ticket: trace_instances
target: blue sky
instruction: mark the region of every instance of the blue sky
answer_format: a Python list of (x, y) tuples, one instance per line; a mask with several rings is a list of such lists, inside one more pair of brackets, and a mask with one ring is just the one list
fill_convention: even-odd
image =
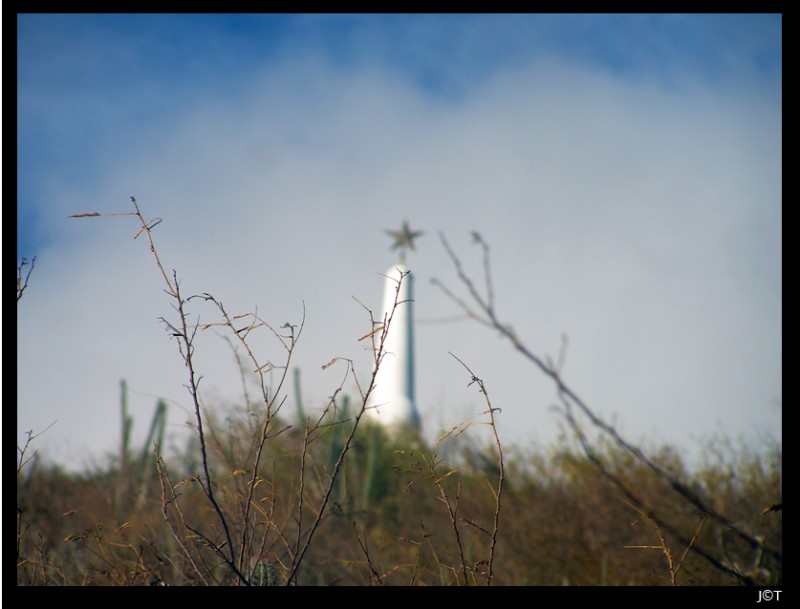
[[(481, 376), (503, 414), (499, 429), (513, 444), (547, 447), (559, 433), (553, 388), (493, 334), (467, 322), (443, 322), (459, 312), (429, 280), (458, 284), (438, 236), (441, 231), (477, 275), (482, 267), (469, 233), (478, 229), (491, 247), (498, 312), (537, 353), (556, 355), (563, 333), (569, 340), (565, 378), (586, 401), (637, 441), (674, 443), (691, 454), (710, 435), (781, 437), (782, 19), (772, 15), (18, 15), (18, 257), (38, 258), (31, 284), (18, 308), (18, 438), (56, 422), (39, 440), (41, 451), (78, 466), (116, 447), (119, 436), (119, 380), (127, 378), (138, 432), (143, 435), (157, 396), (170, 400), (170, 433), (182, 438), (189, 406), (179, 354), (157, 319), (172, 312), (149, 253), (128, 218), (69, 220), (71, 213), (129, 211), (129, 196), (136, 195), (146, 215), (164, 218), (155, 233), (164, 263), (177, 270), (189, 292), (210, 292), (235, 311), (257, 310), (276, 325), (298, 320), (305, 302), (308, 324), (296, 355), (309, 404), (321, 404), (339, 382), (320, 367), (334, 356), (354, 358), (362, 378), (369, 373), (369, 358), (358, 341), (368, 320), (354, 299), (380, 307), (383, 273), (396, 259), (384, 230), (398, 228), (404, 219), (425, 232), (408, 261), (417, 278), (418, 405), (429, 436), (480, 413), (482, 404), (447, 351), (453, 351)], [(241, 384), (226, 343), (210, 332), (197, 347), (209, 407), (241, 401)], [(200, 321), (213, 321), (213, 310), (199, 309)]]

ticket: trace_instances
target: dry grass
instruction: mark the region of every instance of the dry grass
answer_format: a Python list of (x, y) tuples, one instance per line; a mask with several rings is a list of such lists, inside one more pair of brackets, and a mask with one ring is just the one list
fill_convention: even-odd
[[(502, 409), (493, 405), (486, 384), (455, 354), (488, 405), (482, 420), (457, 424), (431, 447), (415, 432), (391, 438), (362, 421), (385, 352), (384, 343), (400, 300), (383, 320), (367, 309), (369, 328), (360, 338), (372, 343), (373, 370), (362, 387), (352, 360), (335, 357), (326, 365), (341, 368), (343, 377), (319, 416), (293, 421), (283, 410), (287, 397), (286, 380), (306, 320), (276, 328), (253, 312), (229, 312), (210, 293), (184, 295), (176, 271), (166, 272), (152, 234), (161, 220), (147, 220), (132, 197), (133, 212), (78, 214), (72, 217), (134, 216), (156, 262), (175, 316), (162, 319), (187, 370), (186, 382), (194, 412), (194, 436), (184, 455), (166, 458), (157, 443), (145, 472), (131, 485), (132, 469), (114, 467), (70, 476), (30, 455), (35, 433), (17, 452), (17, 584), (204, 585), (376, 585), (741, 584), (780, 585), (782, 576), (782, 511), (763, 508), (781, 502), (781, 453), (776, 446), (733, 464), (721, 463), (690, 474), (670, 448), (648, 455), (599, 418), (562, 378), (564, 348), (555, 363), (532, 352), (496, 314), (488, 246), (476, 232), (473, 241), (483, 250), (483, 291), (479, 290), (443, 236), (442, 240), (466, 297), (436, 282), (466, 316), (504, 336), (515, 351), (553, 382), (562, 401), (561, 411), (569, 434), (551, 454), (508, 456), (495, 426)], [(201, 372), (195, 369), (195, 337), (211, 327), (224, 333), (240, 363), (242, 377), (257, 379), (258, 396), (246, 396), (246, 408), (219, 412), (201, 405)], [(254, 337), (266, 334), (283, 359), (267, 359), (254, 348)], [(18, 302), (27, 286), (34, 263), (23, 278), (24, 260), (18, 267)], [(348, 380), (356, 382), (357, 394), (352, 401), (343, 390)], [(643, 533), (639, 523), (648, 524), (659, 544)], [(198, 307), (214, 321), (195, 322)], [(587, 427), (602, 439), (590, 443)]]

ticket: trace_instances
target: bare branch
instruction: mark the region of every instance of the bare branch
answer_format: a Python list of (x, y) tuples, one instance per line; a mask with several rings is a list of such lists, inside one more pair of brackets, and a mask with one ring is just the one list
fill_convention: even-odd
[[(650, 459), (637, 447), (628, 442), (610, 425), (604, 422), (562, 379), (563, 357), (555, 364), (549, 364), (530, 350), (519, 338), (510, 326), (501, 322), (496, 315), (490, 281), (487, 280), (487, 296), (482, 296), (464, 270), (462, 264), (449, 245), (444, 236), (440, 234), (443, 245), (453, 264), (460, 280), (467, 290), (475, 305), (469, 305), (436, 279), (433, 283), (439, 287), (471, 318), (497, 331), (508, 340), (516, 351), (531, 362), (543, 373), (554, 382), (559, 396), (566, 401), (573, 404), (588, 418), (592, 425), (610, 437), (616, 444), (643, 464), (657, 476), (669, 484), (673, 489), (702, 514), (706, 514), (724, 527), (730, 530), (754, 549), (762, 549), (779, 562), (783, 562), (781, 553), (766, 546), (762, 542), (735, 525), (700, 499), (698, 495)], [(716, 566), (727, 572), (731, 572), (709, 554), (700, 551), (697, 545), (691, 545), (692, 550), (702, 554)], [(484, 272), (488, 274), (488, 249), (479, 237), (475, 240), (484, 247)], [(562, 345), (562, 356), (565, 348), (565, 341)], [(589, 445), (583, 442), (585, 448)]]
[[(301, 563), (319, 526), (329, 501), (346, 455), (350, 447), (361, 420), (366, 411), (369, 398), (375, 386), (376, 377), (385, 352), (385, 344), (391, 324), (398, 306), (402, 301), (398, 300), (400, 291), (400, 287), (408, 272), (400, 273), (396, 296), (391, 312), (388, 312), (384, 321), (379, 343), (375, 351), (375, 363), (366, 392), (362, 392), (359, 385), (359, 391), (361, 395), (361, 406), (354, 419), (352, 427), (344, 442), (343, 446), (331, 472), (330, 479), (315, 519), (309, 530), (304, 543), (293, 559), (292, 567), (286, 582), (290, 586), (294, 581)], [(348, 369), (352, 371), (353, 377), (356, 377), (353, 362), (349, 360), (345, 360), (348, 364)], [(371, 319), (373, 326), (375, 321)]]
[(493, 575), (494, 561), (501, 508), (501, 499), (505, 475), (505, 468), (502, 447), (497, 429), (495, 418), (495, 412), (500, 412), (500, 409), (493, 407), (488, 393), (483, 380), (476, 376), (474, 372), (459, 358), (452, 353), (450, 353), (469, 373), (471, 377), (470, 385), (477, 382), (481, 394), (483, 394), (487, 404), (488, 408), (487, 412), (490, 418), (490, 424), (494, 438), (498, 453), (498, 464), (499, 468), (497, 485), (496, 489), (493, 493), (495, 498), (495, 507), (493, 527), (491, 534), (491, 543), (489, 557), (487, 565), (487, 586), (490, 585)]
[(33, 257), (30, 263), (30, 267), (27, 272), (24, 279), (22, 277), (22, 271), (23, 267), (27, 266), (28, 262), (26, 258), (22, 258), (17, 267), (17, 302), (19, 301), (28, 285), (29, 278), (35, 267), (36, 257)]

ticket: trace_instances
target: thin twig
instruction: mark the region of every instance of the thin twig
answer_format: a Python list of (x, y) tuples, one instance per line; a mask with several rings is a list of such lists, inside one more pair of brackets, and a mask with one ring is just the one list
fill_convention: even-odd
[[(594, 426), (612, 438), (614, 442), (666, 482), (680, 495), (701, 513), (706, 514), (724, 527), (730, 530), (754, 549), (762, 549), (781, 564), (782, 556), (780, 552), (768, 547), (761, 541), (742, 530), (701, 500), (699, 496), (650, 459), (646, 457), (642, 451), (628, 442), (612, 427), (599, 418), (589, 407), (563, 380), (560, 374), (562, 362), (554, 366), (548, 364), (528, 349), (510, 326), (501, 322), (495, 312), (491, 292), (487, 298), (482, 297), (463, 268), (460, 261), (447, 242), (444, 235), (440, 234), (441, 241), (457, 272), (459, 279), (466, 287), (477, 308), (470, 306), (437, 280), (432, 282), (442, 289), (471, 319), (496, 330), (510, 342), (515, 350), (531, 362), (555, 384), (559, 395), (576, 405)], [(717, 567), (727, 572), (733, 572), (706, 553), (701, 553)], [(700, 552), (699, 548), (693, 544), (692, 551)], [(484, 262), (485, 272), (488, 272), (488, 264)], [(735, 574), (746, 581), (750, 578)], [(483, 252), (488, 255), (485, 247)]]
[(355, 379), (361, 395), (361, 406), (354, 419), (353, 425), (346, 439), (331, 473), (330, 480), (326, 489), (319, 509), (306, 537), (304, 544), (294, 557), (292, 568), (287, 579), (287, 585), (291, 585), (294, 581), (301, 563), (319, 526), (332, 493), (341, 468), (362, 418), (366, 412), (368, 400), (375, 386), (376, 377), (385, 352), (385, 343), (398, 305), (406, 301), (399, 301), (400, 286), (409, 272), (401, 272), (394, 303), (391, 311), (387, 313), (379, 343), (375, 352), (375, 363), (366, 392), (362, 392), (357, 380), (353, 362), (344, 358), (333, 358), (345, 360)]
[[(180, 517), (182, 524), (184, 520), (183, 515), (177, 501), (177, 496), (175, 492), (175, 488), (170, 480), (164, 463), (160, 456), (158, 447), (155, 448), (155, 460), (161, 488), (162, 499), (161, 504), (162, 510), (162, 514), (174, 538), (180, 547), (193, 569), (204, 584), (208, 585), (207, 581), (188, 548), (184, 543), (182, 538), (176, 530), (169, 517), (168, 510), (168, 506), (172, 504)], [(170, 497), (167, 496), (167, 487), (170, 491)]]
[(422, 455), (425, 461), (432, 481), (439, 491), (439, 495), (438, 499), (446, 506), (453, 532), (460, 560), (464, 585), (468, 585), (468, 565), (461, 538), (460, 530), (458, 524), (459, 519), (458, 514), (461, 496), (461, 483), (460, 476), (456, 476), (456, 494), (455, 498), (452, 502), (444, 486), (443, 481), (452, 475), (457, 474), (457, 470), (453, 469), (441, 475), (436, 471), (437, 464), (434, 458), (429, 461)]
[(668, 523), (659, 517), (618, 477), (609, 470), (592, 449), (585, 435), (578, 425), (568, 407), (564, 417), (575, 432), (587, 457), (598, 469), (602, 474), (619, 488), (630, 503), (645, 513), (660, 527), (676, 537), (679, 541), (704, 558), (717, 569), (733, 576), (746, 585), (755, 585), (752, 579), (725, 565), (710, 553), (695, 543), (688, 541)]
[(23, 282), (22, 275), (22, 268), (28, 264), (27, 258), (22, 258), (17, 268), (17, 301), (19, 301), (28, 285), (29, 278), (35, 267), (36, 258), (35, 256), (31, 259), (30, 266)]
[(502, 447), (497, 429), (495, 418), (495, 412), (500, 412), (500, 409), (493, 407), (488, 393), (483, 380), (476, 376), (472, 370), (459, 358), (450, 351), (450, 355), (456, 359), (469, 373), (471, 377), (470, 385), (476, 382), (482, 395), (483, 394), (487, 404), (490, 423), (498, 453), (498, 465), (499, 469), (497, 487), (493, 493), (495, 498), (495, 509), (493, 527), (491, 534), (491, 542), (490, 553), (488, 563), (487, 582), (487, 586), (491, 585), (493, 573), (494, 561), (501, 508), (501, 499), (505, 475), (504, 461)]
[[(175, 301), (174, 307), (179, 317), (179, 328), (162, 318), (173, 337), (177, 339), (178, 348), (188, 371), (188, 387), (193, 403), (203, 471), (203, 478), (198, 480), (205, 494), (215, 511), (225, 534), (229, 556), (224, 556), (218, 546), (213, 546), (243, 584), (248, 584), (247, 580), (235, 565), (235, 552), (228, 523), (214, 495), (213, 484), (208, 464), (208, 456), (204, 431), (198, 387), (202, 377), (196, 374), (193, 361), (194, 339), (198, 326), (189, 327), (185, 306), (188, 301), (182, 297), (176, 271), (174, 269), (171, 280), (162, 263), (153, 239), (152, 230), (160, 221), (146, 222), (135, 197), (130, 198), (136, 212), (101, 214), (97, 212), (71, 215), (75, 218), (126, 215), (135, 215), (138, 219), (141, 227), (135, 238), (144, 232), (147, 237), (151, 252), (167, 287), (166, 291)], [(208, 295), (203, 295), (209, 299), (214, 300)]]
[(358, 534), (355, 521), (352, 521), (352, 527), (353, 533), (359, 546), (364, 554), (372, 577), (379, 585), (383, 585), (383, 577), (378, 572), (371, 559), (368, 548), (367, 541), (366, 530), (364, 533), (364, 540), (362, 541)]

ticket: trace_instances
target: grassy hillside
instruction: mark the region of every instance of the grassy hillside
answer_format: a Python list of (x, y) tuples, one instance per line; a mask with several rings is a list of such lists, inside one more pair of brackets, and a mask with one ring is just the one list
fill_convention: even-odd
[[(24, 585), (142, 585), (162, 582), (169, 585), (286, 585), (329, 487), (332, 496), (292, 582), (301, 585), (486, 585), (491, 559), (492, 585), (737, 585), (745, 583), (781, 585), (782, 510), (765, 511), (781, 498), (781, 452), (776, 446), (758, 452), (727, 446), (721, 441), (712, 446), (725, 461), (710, 462), (690, 476), (677, 453), (664, 446), (653, 459), (715, 511), (724, 512), (733, 526), (718, 523), (646, 467), (611, 446), (597, 454), (622, 487), (598, 469), (596, 462), (566, 443), (545, 454), (522, 454), (506, 449), (503, 488), (499, 512), (496, 497), (499, 468), (496, 447), (489, 444), (480, 449), (455, 439), (431, 447), (413, 433), (389, 440), (381, 431), (364, 426), (356, 435), (333, 487), (330, 475), (352, 421), (330, 421), (310, 443), (297, 425), (272, 438), (255, 477), (247, 467), (252, 431), (243, 416), (231, 439), (209, 418), (207, 426), (214, 493), (235, 548), (231, 565), (222, 521), (202, 488), (194, 446), (187, 447), (187, 456), (165, 463), (151, 455), (143, 469), (113, 467), (76, 476), (34, 459), (24, 466), (18, 476), (17, 584)], [(754, 547), (736, 533), (740, 528), (764, 545)], [(491, 558), (492, 529), (498, 513), (495, 553)], [(626, 496), (623, 488), (634, 489), (639, 506)], [(245, 519), (247, 501), (253, 507)]]

